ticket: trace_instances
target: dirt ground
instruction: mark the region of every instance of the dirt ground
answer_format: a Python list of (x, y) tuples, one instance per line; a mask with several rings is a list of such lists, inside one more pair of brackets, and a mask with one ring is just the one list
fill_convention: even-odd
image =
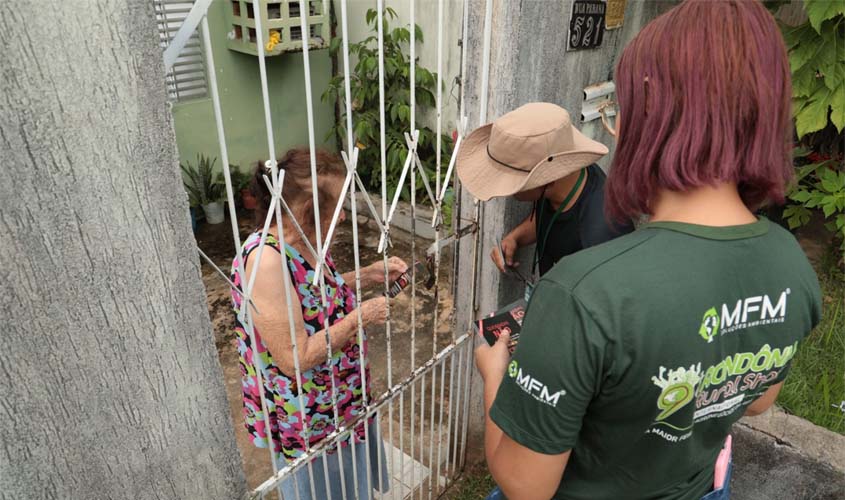
[[(451, 256), (447, 254), (442, 258), (438, 303), (439, 313), (437, 333), (437, 346), (434, 345), (434, 291), (425, 289), (418, 280), (414, 330), (412, 334), (410, 286), (391, 302), (392, 338), (392, 379), (393, 385), (406, 378), (412, 371), (411, 358), (412, 346), (415, 354), (414, 365), (418, 367), (451, 342), (451, 320), (452, 304), (450, 272)], [(207, 291), (209, 311), (214, 330), (214, 337), (223, 370), (232, 418), (250, 489), (254, 488), (273, 474), (268, 451), (254, 447), (250, 442), (242, 421), (241, 377), (235, 344), (229, 286), (208, 264), (202, 263), (203, 279)], [(201, 224), (196, 234), (198, 246), (222, 269), (228, 274), (234, 252), (231, 227), (228, 221), (217, 225)], [(422, 415), (426, 419), (424, 439), (420, 447), (420, 432), (415, 433), (416, 457), (430, 441), (433, 426), (429, 427), (431, 408), (431, 375), (427, 375), (425, 414), (420, 414), (419, 407), (421, 396), (420, 384), (416, 384), (413, 398), (410, 390), (406, 391), (402, 426), (405, 431), (403, 447), (405, 453), (410, 453), (410, 401), (416, 401), (415, 423), (419, 423)], [(387, 345), (384, 326), (368, 328), (373, 396), (381, 395), (387, 388)], [(339, 270), (345, 272), (354, 268), (351, 222), (347, 221), (339, 227), (332, 246), (332, 256)], [(379, 234), (362, 219), (359, 228), (360, 257), (362, 266), (382, 259), (377, 250)], [(405, 232), (393, 235), (393, 246), (390, 253), (411, 262), (411, 236)], [(242, 240), (253, 230), (250, 214), (244, 213), (241, 217), (240, 235)], [(399, 407), (396, 403), (394, 413), (394, 445), (399, 446)], [(431, 242), (418, 237), (417, 250), (418, 261)], [(449, 407), (450, 391), (446, 390), (442, 402), (438, 396), (434, 411), (439, 411), (440, 404)], [(381, 417), (383, 438), (387, 439), (387, 411)], [(370, 290), (363, 293), (365, 299), (381, 291)], [(447, 364), (445, 375), (449, 381), (451, 364)], [(438, 368), (436, 376), (439, 385), (441, 373)]]

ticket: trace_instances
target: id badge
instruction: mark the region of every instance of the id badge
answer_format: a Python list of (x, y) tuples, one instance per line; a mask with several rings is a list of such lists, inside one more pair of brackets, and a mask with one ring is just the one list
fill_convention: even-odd
[(530, 301), (531, 296), (533, 293), (535, 286), (536, 285), (532, 282), (526, 282), (525, 285), (524, 297), (526, 304)]

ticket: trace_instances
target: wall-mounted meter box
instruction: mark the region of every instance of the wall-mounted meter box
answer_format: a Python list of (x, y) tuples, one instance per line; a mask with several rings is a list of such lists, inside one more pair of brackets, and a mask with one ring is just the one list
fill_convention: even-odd
[[(273, 56), (286, 52), (302, 50), (303, 39), (309, 40), (309, 49), (328, 48), (330, 41), (330, 0), (259, 0), (257, 11), (252, 0), (223, 0), (225, 4), (227, 33), (228, 40), (227, 45), (229, 49), (257, 56), (259, 49), (263, 49), (265, 56)], [(258, 47), (258, 40), (256, 24), (258, 18), (263, 31), (262, 35), (263, 47)], [(306, 15), (307, 34), (303, 35), (300, 16)]]

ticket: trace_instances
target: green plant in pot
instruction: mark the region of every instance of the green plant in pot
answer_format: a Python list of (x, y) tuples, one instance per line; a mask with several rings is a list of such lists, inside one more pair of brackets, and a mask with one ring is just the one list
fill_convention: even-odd
[(224, 222), (225, 218), (224, 214), (225, 184), (221, 173), (213, 171), (216, 158), (212, 159), (198, 154), (196, 164), (190, 162), (180, 163), (183, 176), (183, 183), (188, 194), (191, 206), (201, 206), (206, 216), (206, 221), (210, 224), (218, 224)]
[(254, 210), (257, 205), (257, 200), (253, 195), (250, 187), (252, 179), (252, 176), (240, 170), (238, 166), (234, 165), (230, 165), (230, 172), (233, 188), (239, 195), (242, 207), (247, 210)]

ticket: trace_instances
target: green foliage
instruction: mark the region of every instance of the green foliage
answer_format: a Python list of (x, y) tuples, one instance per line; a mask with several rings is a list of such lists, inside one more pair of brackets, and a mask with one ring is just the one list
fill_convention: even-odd
[(249, 188), (252, 180), (252, 175), (241, 171), (237, 165), (230, 165), (230, 175), (234, 192), (236, 197), (239, 195), (240, 190)]
[(783, 34), (789, 54), (789, 63), (792, 74), (793, 92), (793, 109), (797, 134), (800, 139), (808, 134), (822, 130), (827, 127), (828, 121), (832, 122), (838, 132), (845, 130), (845, 0), (804, 0), (805, 7), (809, 20), (803, 24), (796, 27), (783, 27)]
[[(368, 188), (380, 193), (381, 181), (380, 129), (377, 10), (369, 9), (366, 14), (366, 21), (373, 34), (360, 42), (348, 45), (350, 56), (357, 61), (350, 74), (350, 88), (354, 138), (359, 149), (358, 171)], [(410, 75), (409, 60), (404, 51), (410, 40), (410, 30), (405, 27), (390, 28), (389, 21), (398, 17), (391, 7), (384, 10), (384, 51), (385, 155), (388, 198), (396, 188), (407, 154), (407, 145), (403, 134), (410, 129)], [(415, 94), (417, 125), (419, 132), (418, 155), (433, 189), (435, 183), (436, 133), (427, 127), (420, 126), (419, 118), (436, 106), (437, 75), (415, 62)], [(344, 75), (336, 75), (321, 97), (324, 102), (345, 102)], [(329, 134), (344, 142), (346, 137), (346, 106), (340, 106), (340, 118)], [(448, 162), (453, 146), (450, 136), (441, 135), (441, 164), (445, 166)], [(428, 198), (422, 181), (417, 181), (417, 200)], [(330, 45), (331, 54), (336, 54), (343, 40), (335, 36)], [(417, 43), (423, 43), (423, 34), (419, 26), (414, 26)], [(403, 190), (402, 199), (408, 199), (409, 191)]]
[[(841, 163), (828, 159), (801, 166), (797, 170), (797, 182), (788, 195), (790, 202), (784, 211), (784, 217), (792, 229), (805, 225), (811, 220), (812, 210), (818, 210), (822, 212), (826, 220), (826, 228), (835, 233), (842, 244), (842, 250), (845, 250), (845, 172)], [(803, 157), (807, 152), (798, 150), (797, 156)], [(806, 155), (815, 160), (819, 155)]]
[[(803, 164), (796, 171), (797, 181), (788, 194), (788, 203), (783, 215), (792, 230), (808, 223), (814, 211), (822, 212), (826, 220), (826, 225), (841, 241), (845, 232), (845, 173), (841, 159), (841, 145), (845, 128), (845, 0), (804, 0), (804, 8), (809, 20), (797, 27), (781, 26), (787, 48), (793, 88), (793, 112), (797, 137), (805, 145), (812, 146), (817, 152), (796, 150), (797, 165)], [(768, 0), (766, 5), (775, 12), (785, 2), (778, 0)], [(839, 249), (845, 250), (844, 242)], [(830, 155), (818, 154), (827, 151)]]
[(206, 204), (224, 199), (226, 195), (224, 180), (220, 172), (214, 172), (214, 165), (216, 162), (216, 158), (210, 159), (198, 153), (196, 165), (190, 162), (180, 163), (182, 174), (184, 187), (189, 196), (190, 205), (193, 207)]

